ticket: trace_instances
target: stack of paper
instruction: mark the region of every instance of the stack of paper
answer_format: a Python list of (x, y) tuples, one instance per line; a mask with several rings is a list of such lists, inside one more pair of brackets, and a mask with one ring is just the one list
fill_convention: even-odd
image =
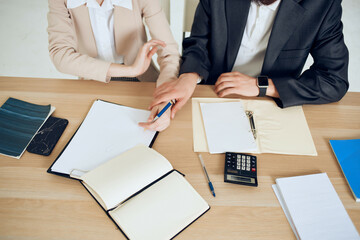
[(302, 176), (276, 179), (276, 184), (272, 186), (274, 191), (297, 238), (303, 240), (310, 239), (322, 240), (320, 239), (332, 240), (344, 239), (351, 240), (360, 239), (359, 235), (329, 179), (326, 173), (317, 174)]

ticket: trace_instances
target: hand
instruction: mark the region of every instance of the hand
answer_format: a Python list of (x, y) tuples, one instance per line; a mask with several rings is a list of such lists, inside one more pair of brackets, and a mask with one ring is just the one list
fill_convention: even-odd
[(166, 43), (160, 40), (155, 40), (153, 39), (144, 44), (139, 51), (135, 61), (132, 66), (133, 72), (134, 70), (134, 75), (137, 76), (142, 75), (148, 68), (151, 62), (152, 58), (153, 55), (157, 52), (158, 48), (157, 46), (166, 47)]
[[(215, 84), (215, 93), (220, 97), (224, 97), (231, 94), (236, 94), (249, 97), (254, 97), (259, 95), (259, 89), (257, 85), (257, 79), (241, 73), (239, 72), (230, 72), (228, 73), (224, 73), (220, 76)], [(272, 97), (279, 98), (278, 92), (272, 80), (273, 79), (268, 78), (269, 84), (265, 95)]]
[(229, 73), (224, 73), (220, 75), (220, 76), (215, 84), (215, 93), (220, 97), (224, 97), (231, 94), (237, 94), (243, 96), (253, 97), (254, 96), (258, 96), (259, 92), (259, 88), (257, 87), (256, 78), (251, 77), (247, 75), (243, 74), (239, 72), (227, 72)]
[(111, 77), (136, 77), (144, 73), (148, 68), (151, 62), (152, 56), (156, 53), (158, 49), (157, 46), (161, 45), (159, 46), (165, 47), (166, 45), (163, 41), (157, 40), (150, 40), (142, 46), (138, 53), (137, 57), (133, 65), (129, 66), (121, 64), (113, 63), (110, 66), (107, 73), (107, 78), (110, 80)]
[(171, 108), (167, 109), (154, 123), (153, 121), (156, 115), (165, 107), (167, 103), (164, 103), (157, 105), (152, 108), (151, 111), (150, 115), (147, 121), (148, 122), (142, 122), (138, 125), (146, 129), (156, 131), (162, 131), (166, 129), (170, 124), (170, 118)]
[(178, 79), (164, 83), (157, 88), (154, 93), (154, 99), (150, 105), (150, 109), (157, 105), (161, 103), (166, 103), (172, 100), (176, 100), (176, 102), (173, 106), (171, 110), (171, 120), (175, 117), (176, 112), (182, 108), (194, 92), (199, 76), (197, 73), (186, 73), (181, 75)]
[(157, 46), (166, 47), (166, 43), (162, 41), (153, 39), (143, 45), (139, 51), (134, 63), (132, 67), (135, 73), (135, 76), (138, 76), (142, 74), (149, 68), (151, 61), (152, 56), (156, 53), (158, 49)]

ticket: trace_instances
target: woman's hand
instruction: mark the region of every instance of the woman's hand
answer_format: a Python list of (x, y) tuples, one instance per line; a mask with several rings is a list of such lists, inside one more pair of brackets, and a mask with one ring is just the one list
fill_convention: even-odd
[(171, 108), (167, 109), (157, 120), (153, 122), (153, 121), (156, 116), (167, 104), (168, 103), (160, 103), (162, 104), (155, 105), (151, 110), (151, 112), (147, 122), (142, 122), (138, 125), (146, 129), (156, 131), (162, 131), (166, 129), (170, 124), (170, 118)]
[(107, 73), (107, 78), (109, 79), (112, 77), (136, 77), (143, 74), (148, 68), (151, 62), (152, 56), (157, 52), (158, 48), (157, 46), (165, 47), (166, 46), (165, 42), (158, 40), (150, 40), (141, 47), (140, 49), (133, 65), (129, 66), (121, 64), (113, 63), (110, 66)]
[(132, 68), (134, 72), (134, 76), (138, 76), (143, 74), (148, 68), (151, 62), (152, 58), (153, 55), (157, 52), (158, 48), (158, 46), (165, 47), (166, 47), (166, 43), (160, 40), (155, 40), (153, 39), (144, 44), (139, 51), (135, 61), (132, 66)]

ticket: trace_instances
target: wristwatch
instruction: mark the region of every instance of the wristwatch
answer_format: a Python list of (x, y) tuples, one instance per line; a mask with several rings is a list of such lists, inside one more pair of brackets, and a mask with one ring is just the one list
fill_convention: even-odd
[(259, 93), (258, 97), (262, 97), (266, 96), (266, 92), (269, 84), (268, 83), (268, 77), (266, 76), (258, 76), (257, 79), (257, 85), (259, 89)]

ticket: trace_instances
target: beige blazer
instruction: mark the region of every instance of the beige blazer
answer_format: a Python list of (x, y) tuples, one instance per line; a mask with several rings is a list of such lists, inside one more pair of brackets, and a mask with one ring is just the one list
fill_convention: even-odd
[[(52, 60), (57, 69), (61, 72), (78, 76), (85, 79), (90, 79), (107, 82), (106, 74), (111, 63), (96, 58), (97, 54), (96, 42), (93, 34), (88, 10), (86, 6), (82, 5), (76, 8), (70, 9), (67, 8), (66, 0), (48, 0), (49, 5), (48, 24), (49, 54)], [(161, 8), (158, 0), (132, 0), (132, 10), (118, 6), (114, 6), (114, 25), (115, 45), (117, 53), (124, 56), (124, 65), (131, 65), (135, 60), (139, 49), (147, 40), (144, 23), (148, 26), (150, 34), (152, 39), (157, 39), (166, 42), (167, 46), (158, 50), (158, 61), (160, 68), (160, 75), (152, 63), (144, 74), (138, 77), (142, 81), (157, 81), (157, 86), (178, 76), (180, 56), (178, 52), (178, 46), (172, 35), (165, 15)]]

